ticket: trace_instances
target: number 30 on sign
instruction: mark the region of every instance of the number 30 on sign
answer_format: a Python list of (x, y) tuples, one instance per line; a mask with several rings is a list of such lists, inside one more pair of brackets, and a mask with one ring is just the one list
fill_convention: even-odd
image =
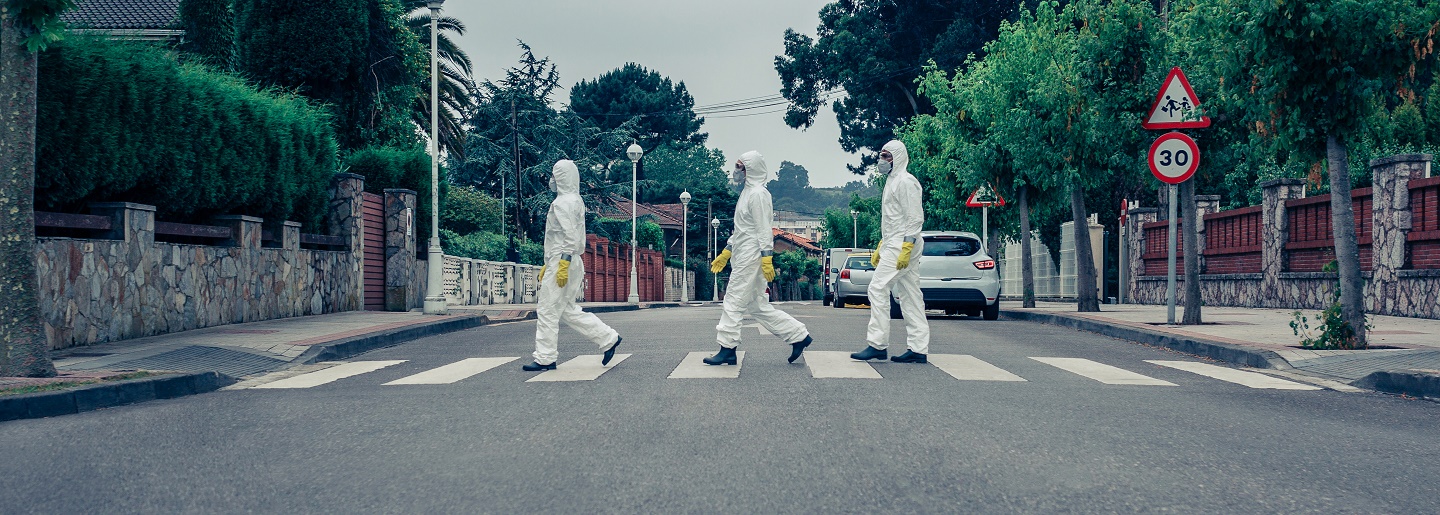
[(1149, 167), (1156, 178), (1163, 182), (1170, 184), (1178, 184), (1190, 179), (1198, 167), (1199, 159), (1199, 148), (1193, 139), (1179, 132), (1170, 132), (1159, 137), (1150, 147), (1148, 155)]

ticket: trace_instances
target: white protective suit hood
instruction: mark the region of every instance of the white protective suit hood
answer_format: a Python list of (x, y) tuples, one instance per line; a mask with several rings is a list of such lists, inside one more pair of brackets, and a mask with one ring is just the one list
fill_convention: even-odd
[(740, 161), (745, 165), (745, 176), (743, 188), (756, 187), (765, 187), (769, 178), (767, 166), (762, 155), (757, 151), (749, 151), (741, 155)]
[(904, 144), (897, 140), (891, 140), (882, 147), (882, 151), (889, 151), (893, 157), (892, 166), (892, 170), (884, 175), (894, 175), (898, 173), (908, 173), (908, 152)]
[(579, 177), (578, 168), (574, 162), (570, 160), (560, 160), (553, 166), (551, 180), (553, 189), (557, 195), (570, 194), (578, 194), (579, 188)]

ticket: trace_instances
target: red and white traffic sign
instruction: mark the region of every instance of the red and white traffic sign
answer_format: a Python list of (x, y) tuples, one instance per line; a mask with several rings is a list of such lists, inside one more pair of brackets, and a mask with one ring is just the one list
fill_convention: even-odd
[(1174, 67), (1168, 74), (1149, 111), (1142, 121), (1142, 128), (1150, 130), (1161, 130), (1191, 128), (1206, 128), (1212, 124), (1208, 116), (1198, 116), (1200, 103), (1186, 77), (1179, 67)]
[(980, 207), (1001, 206), (1005, 206), (1005, 200), (1000, 196), (987, 184), (980, 187), (967, 198), (965, 205), (968, 207)]
[(1148, 153), (1149, 167), (1156, 178), (1168, 184), (1179, 184), (1191, 178), (1198, 167), (1200, 154), (1198, 147), (1193, 139), (1179, 132), (1170, 132), (1159, 137), (1151, 146)]

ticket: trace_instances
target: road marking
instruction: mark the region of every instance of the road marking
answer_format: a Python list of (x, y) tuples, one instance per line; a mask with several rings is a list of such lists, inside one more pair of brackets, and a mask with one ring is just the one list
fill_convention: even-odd
[(1362, 392), (1365, 390), (1343, 383), (1306, 375), (1284, 370), (1273, 370), (1268, 369), (1258, 371), (1261, 373), (1288, 378), (1300, 382), (1313, 384), (1322, 388), (1347, 393), (1355, 393)]
[(579, 381), (593, 381), (628, 358), (632, 354), (616, 354), (609, 365), (600, 365), (601, 355), (595, 355), (581, 355), (558, 365), (557, 369), (543, 372), (527, 380), (526, 382), (556, 382)]
[(734, 379), (739, 377), (745, 353), (744, 351), (737, 351), (737, 365), (708, 365), (703, 363), (702, 359), (711, 356), (709, 352), (690, 352), (667, 378), (674, 379), (709, 378)]
[(1196, 374), (1252, 388), (1260, 389), (1301, 390), (1321, 390), (1322, 388), (1315, 386), (1298, 383), (1261, 374), (1233, 369), (1199, 362), (1183, 361), (1147, 360), (1147, 362)]
[(806, 351), (803, 356), (806, 365), (814, 378), (843, 378), (866, 379), (881, 379), (883, 378), (869, 363), (856, 361), (850, 358), (850, 353), (842, 351)]
[(768, 336), (772, 336), (774, 335), (761, 324), (757, 323), (741, 326), (748, 328), (754, 328), (758, 330), (761, 335)]
[(375, 371), (407, 361), (408, 360), (388, 360), (384, 361), (366, 361), (348, 362), (322, 370), (301, 375), (253, 387), (259, 389), (293, 389), (308, 388), (333, 382), (338, 380)]
[(517, 357), (492, 357), (490, 358), (469, 358), (400, 379), (385, 383), (385, 385), (451, 384), (478, 374), (520, 358)]
[(929, 354), (928, 362), (955, 378), (961, 380), (1026, 382), (1026, 379), (1002, 369), (970, 355)]
[(1031, 359), (1107, 384), (1124, 385), (1142, 385), (1175, 386), (1175, 384), (1086, 359), (1079, 358), (1031, 357)]

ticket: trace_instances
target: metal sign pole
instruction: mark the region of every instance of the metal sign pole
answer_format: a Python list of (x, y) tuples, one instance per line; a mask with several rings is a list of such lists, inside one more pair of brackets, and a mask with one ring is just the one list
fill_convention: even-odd
[(1178, 185), (1172, 183), (1169, 187), (1168, 225), (1167, 302), (1167, 320), (1169, 325), (1176, 325), (1176, 269), (1177, 223)]
[(1120, 304), (1125, 304), (1127, 295), (1129, 259), (1128, 252), (1128, 223), (1122, 223), (1119, 227), (1119, 258), (1118, 265), (1119, 279), (1118, 283), (1117, 299)]
[(982, 208), (982, 247), (987, 254), (989, 250), (988, 243), (988, 204)]

